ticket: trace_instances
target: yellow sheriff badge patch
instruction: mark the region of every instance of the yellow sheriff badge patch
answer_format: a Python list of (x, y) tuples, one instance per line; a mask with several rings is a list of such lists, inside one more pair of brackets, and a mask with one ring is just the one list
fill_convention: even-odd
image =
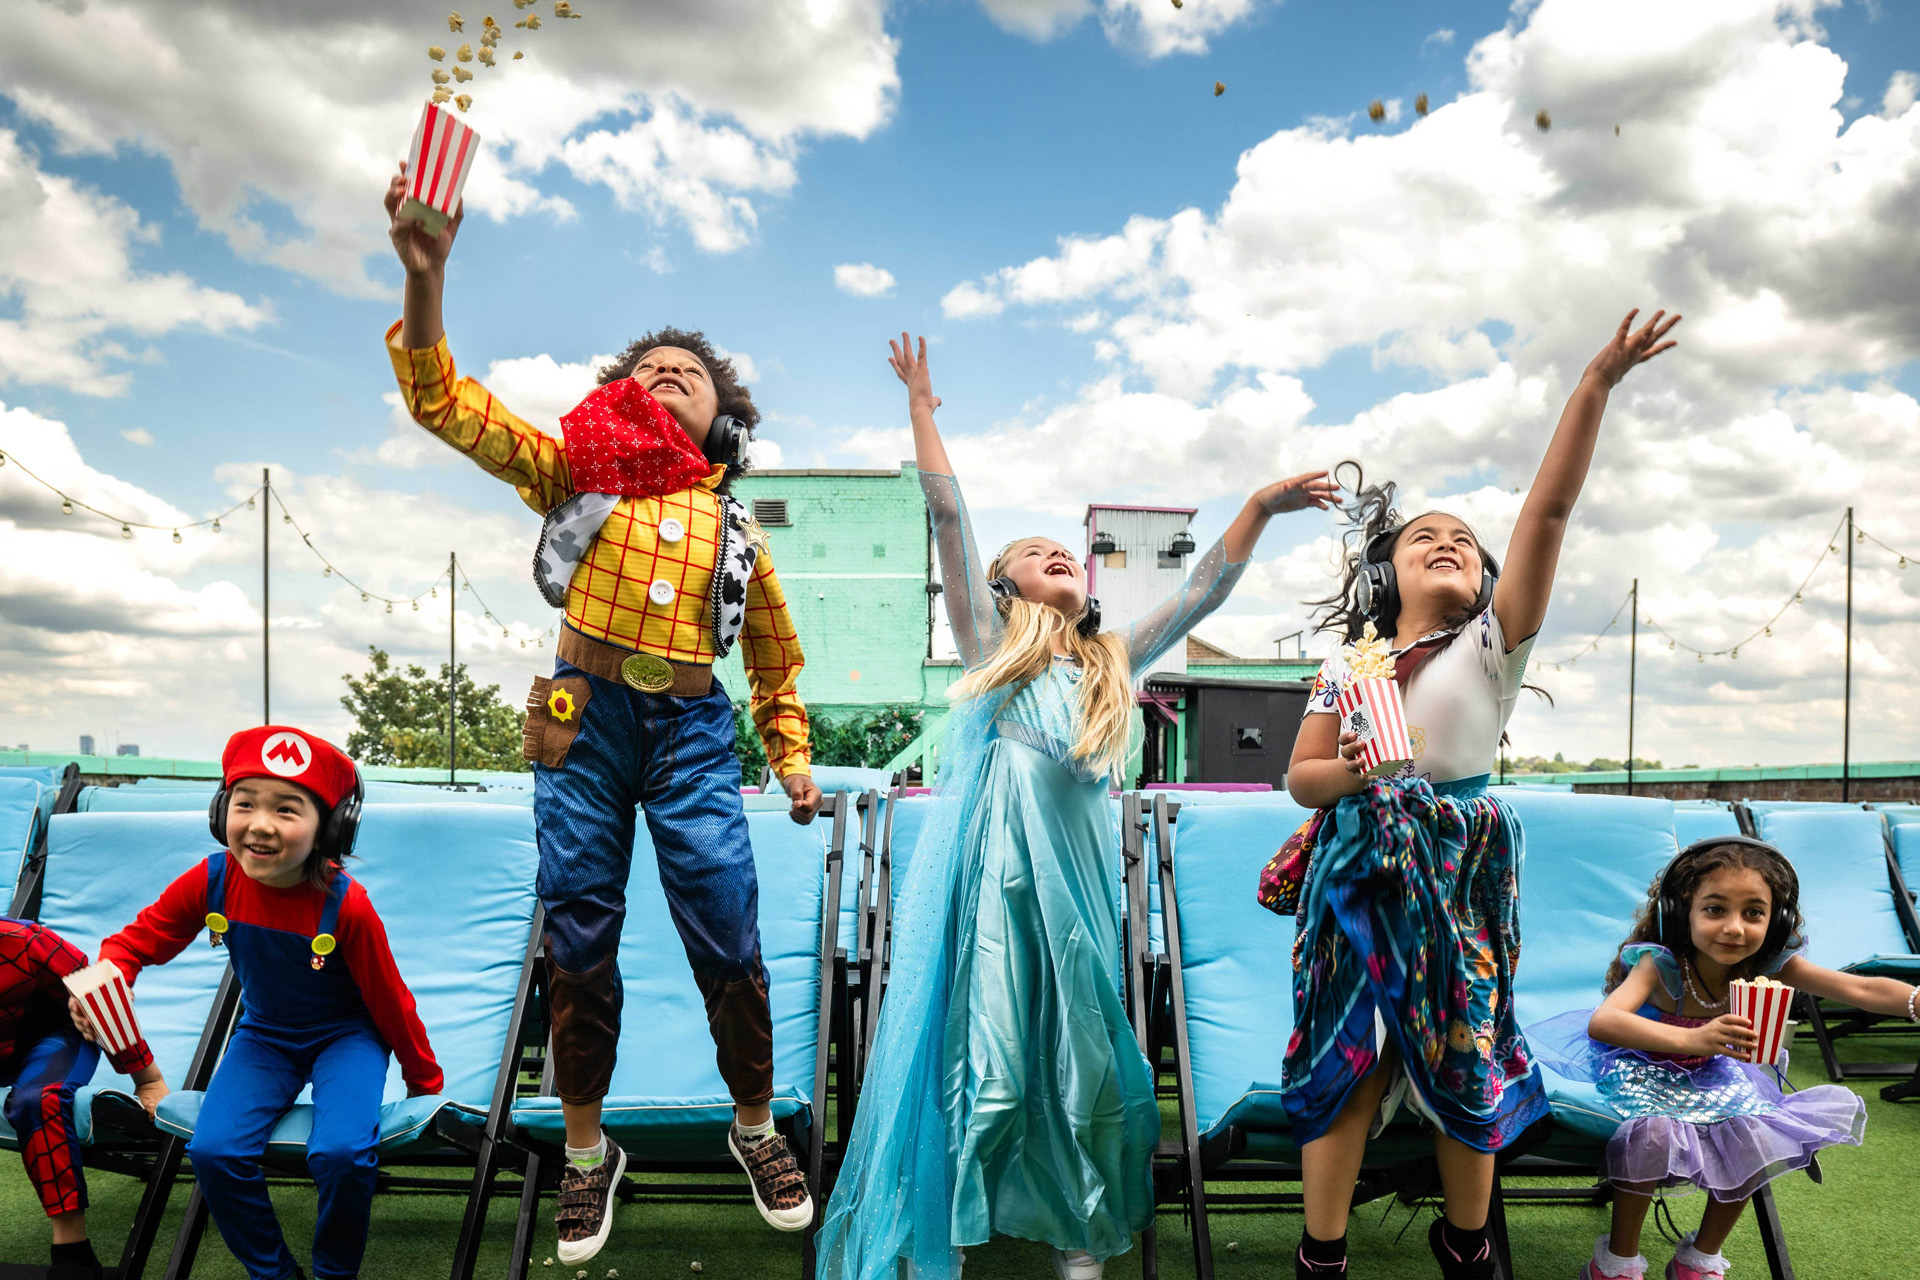
[(576, 719), (577, 707), (567, 690), (555, 688), (548, 699), (548, 707), (555, 720), (564, 724)]

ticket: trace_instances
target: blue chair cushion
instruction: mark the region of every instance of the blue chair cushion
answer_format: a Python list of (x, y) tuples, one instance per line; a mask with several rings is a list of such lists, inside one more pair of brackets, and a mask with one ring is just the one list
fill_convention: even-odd
[[(41, 808), (41, 798), (46, 788), (32, 778), (0, 776), (0, 883), (9, 901), (44, 820)], [(5, 903), (0, 901), (0, 911), (5, 910)]]
[(1820, 808), (1770, 809), (1756, 813), (1759, 835), (1780, 848), (1796, 868), (1800, 882), (1800, 907), (1807, 926), (1809, 959), (1828, 968), (1843, 969), (1870, 962), (1897, 966), (1913, 952), (1897, 915), (1885, 859), (1887, 829), (1881, 814), (1837, 805)]

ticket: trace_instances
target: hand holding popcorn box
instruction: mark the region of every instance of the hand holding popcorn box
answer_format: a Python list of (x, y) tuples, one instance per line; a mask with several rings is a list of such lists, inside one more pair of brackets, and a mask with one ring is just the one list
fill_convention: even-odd
[(441, 234), (457, 207), (475, 152), (479, 149), (480, 136), (458, 120), (454, 113), (436, 102), (426, 103), (407, 157), (407, 194), (398, 217), (420, 222), (431, 236)]
[(101, 961), (66, 976), (63, 980), (70, 992), (80, 1000), (94, 1026), (98, 1043), (111, 1054), (120, 1054), (134, 1048), (142, 1038), (134, 1012), (132, 992), (118, 966), (110, 961)]
[(1777, 1065), (1780, 1061), (1790, 1027), (1789, 1018), (1793, 988), (1762, 976), (1753, 980), (1735, 980), (1730, 983), (1730, 1014), (1751, 1019), (1758, 1043), (1751, 1056), (1739, 1059), (1763, 1065)]
[(1368, 622), (1361, 639), (1346, 648), (1347, 666), (1352, 677), (1336, 702), (1343, 730), (1358, 737), (1358, 757), (1363, 777), (1372, 778), (1395, 772), (1414, 758), (1399, 686), (1394, 680), (1395, 660), (1387, 642), (1378, 636), (1372, 623)]

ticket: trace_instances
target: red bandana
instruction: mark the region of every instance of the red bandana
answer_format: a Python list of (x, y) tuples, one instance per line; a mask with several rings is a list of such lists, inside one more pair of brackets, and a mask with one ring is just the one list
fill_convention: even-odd
[(627, 377), (598, 388), (561, 419), (574, 490), (637, 497), (657, 496), (680, 491), (707, 477), (712, 466), (676, 421), (643, 386)]

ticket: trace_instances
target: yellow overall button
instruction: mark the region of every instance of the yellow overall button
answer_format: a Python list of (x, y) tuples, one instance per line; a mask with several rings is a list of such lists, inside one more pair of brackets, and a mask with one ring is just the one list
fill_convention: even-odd
[(311, 944), (311, 949), (315, 955), (323, 956), (331, 954), (336, 949), (336, 939), (330, 933), (321, 933), (314, 937)]

